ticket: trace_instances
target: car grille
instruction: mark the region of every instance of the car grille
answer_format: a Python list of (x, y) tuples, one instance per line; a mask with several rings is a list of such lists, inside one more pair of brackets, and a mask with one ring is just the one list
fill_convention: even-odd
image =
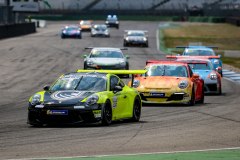
[(217, 91), (217, 84), (205, 84), (204, 87), (204, 91)]

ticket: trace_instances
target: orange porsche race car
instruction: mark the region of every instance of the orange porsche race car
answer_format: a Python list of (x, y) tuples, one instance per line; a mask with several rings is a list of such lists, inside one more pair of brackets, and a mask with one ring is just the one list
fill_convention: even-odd
[[(198, 74), (194, 74), (188, 64), (199, 64), (206, 65), (206, 62), (187, 61), (181, 62), (174, 61), (170, 61), (162, 60), (164, 61), (152, 60), (148, 60), (146, 66), (143, 70), (148, 70), (145, 74), (139, 75), (135, 75), (135, 78), (133, 82), (133, 86), (139, 93), (141, 97), (143, 103), (176, 103), (194, 105), (196, 100), (201, 103), (205, 102), (204, 101), (204, 82)], [(128, 85), (131, 86), (131, 80)]]
[(90, 20), (80, 20), (80, 24), (82, 29), (82, 31), (91, 31), (92, 23), (94, 21)]

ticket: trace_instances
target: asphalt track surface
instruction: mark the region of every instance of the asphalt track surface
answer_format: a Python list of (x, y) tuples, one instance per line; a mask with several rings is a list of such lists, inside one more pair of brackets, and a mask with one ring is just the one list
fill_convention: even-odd
[(38, 33), (20, 37), (1, 40), (0, 45), (0, 138), (0, 159), (8, 159), (31, 158), (84, 156), (126, 154), (180, 151), (225, 148), (240, 147), (240, 86), (226, 79), (222, 79), (222, 88), (223, 94), (220, 96), (205, 96), (205, 104), (197, 104), (193, 107), (176, 105), (144, 106), (142, 110), (142, 115), (140, 121), (135, 123), (125, 121), (115, 122), (111, 125), (106, 127), (98, 126), (82, 126), (78, 127), (64, 126), (45, 126), (41, 128), (37, 128), (26, 124), (27, 118), (27, 109), (29, 97), (35, 93), (42, 90), (43, 86), (47, 84), (51, 84), (61, 75), (68, 72), (72, 72), (83, 68), (83, 55), (88, 54), (90, 50), (83, 49), (87, 46), (110, 47), (122, 47), (124, 30), (129, 29), (137, 29), (148, 30), (149, 40), (149, 48), (130, 47), (128, 51), (123, 51), (125, 55), (130, 55), (130, 69), (143, 69), (147, 59), (164, 59), (165, 55), (160, 53), (157, 49), (156, 38), (157, 22), (120, 22), (120, 26), (119, 30), (111, 28), (111, 38), (91, 38), (89, 32), (83, 32), (83, 39), (61, 39), (60, 34), (62, 25), (67, 24), (75, 24), (75, 22), (49, 22), (47, 29), (38, 29)]

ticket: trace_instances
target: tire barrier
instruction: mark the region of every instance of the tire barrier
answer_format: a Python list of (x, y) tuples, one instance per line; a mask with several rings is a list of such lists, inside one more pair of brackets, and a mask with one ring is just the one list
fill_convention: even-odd
[(231, 17), (227, 17), (226, 19), (226, 23), (232, 24), (238, 26), (239, 27), (240, 26), (240, 22), (239, 18)]
[(0, 39), (8, 38), (13, 37), (24, 35), (26, 34), (35, 33), (36, 31), (35, 23), (20, 23), (18, 24), (12, 24), (0, 25)]

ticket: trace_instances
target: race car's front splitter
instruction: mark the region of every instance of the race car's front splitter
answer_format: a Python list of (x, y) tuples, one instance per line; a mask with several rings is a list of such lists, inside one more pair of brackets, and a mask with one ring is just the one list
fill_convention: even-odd
[(214, 80), (209, 79), (211, 78), (206, 78), (204, 81), (204, 93), (207, 94), (216, 94), (220, 93), (220, 87), (221, 87), (219, 83), (219, 80), (218, 79)]
[(95, 123), (99, 123), (101, 122), (102, 108), (104, 107), (104, 103), (102, 104), (95, 104), (99, 106), (98, 107), (94, 109), (89, 108), (85, 108), (82, 106), (71, 106), (59, 107), (55, 106), (53, 107), (45, 106), (41, 108), (36, 108), (39, 106), (33, 106), (29, 105), (28, 112), (28, 118), (27, 123), (32, 125), (43, 124), (68, 124), (75, 125), (82, 124)]

